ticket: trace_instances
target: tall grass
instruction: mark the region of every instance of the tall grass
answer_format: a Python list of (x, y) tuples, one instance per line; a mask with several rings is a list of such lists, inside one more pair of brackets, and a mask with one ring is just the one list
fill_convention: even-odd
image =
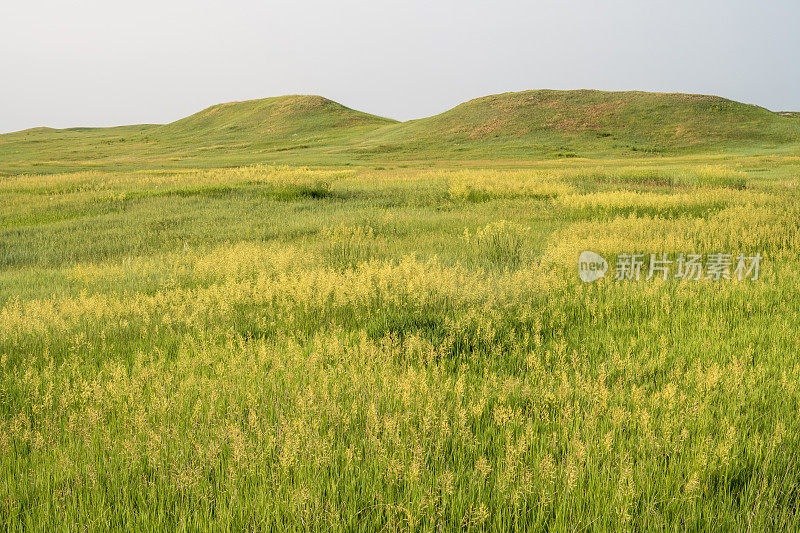
[[(264, 168), (173, 173), (91, 174), (4, 178), (0, 183), (5, 224), (0, 231), (0, 518), (3, 530), (199, 529), (337, 531), (430, 530), (793, 530), (799, 528), (800, 370), (798, 351), (800, 239), (796, 186), (774, 193), (731, 187), (700, 167), (663, 167), (671, 182), (686, 174), (699, 177), (691, 192), (655, 183), (591, 180), (576, 185), (581, 169), (557, 169), (545, 177), (525, 171), (349, 171)], [(579, 281), (576, 256), (586, 248), (610, 257), (623, 252), (760, 252), (766, 257), (759, 281)], [(475, 204), (452, 192), (453, 173), (489, 191)], [(325, 189), (328, 194), (263, 195), (264, 190), (298, 188)], [(517, 181), (548, 181), (556, 193), (539, 195)], [(136, 198), (105, 208), (108, 193)], [(156, 191), (189, 189), (192, 195), (164, 197)], [(48, 211), (51, 196), (67, 208)]]

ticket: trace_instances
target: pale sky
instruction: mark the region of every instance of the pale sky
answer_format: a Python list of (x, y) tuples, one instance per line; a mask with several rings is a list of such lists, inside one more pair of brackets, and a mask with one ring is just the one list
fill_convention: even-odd
[(319, 94), (357, 109), (402, 120), (433, 115), (474, 97), (501, 92), (541, 88), (669, 91), (715, 94), (777, 110), (800, 110), (800, 2), (796, 0), (705, 0), (437, 1), (331, 0), (264, 2), (241, 0), (136, 0), (0, 0), (0, 133), (38, 126), (65, 127), (169, 122), (221, 102), (290, 94)]

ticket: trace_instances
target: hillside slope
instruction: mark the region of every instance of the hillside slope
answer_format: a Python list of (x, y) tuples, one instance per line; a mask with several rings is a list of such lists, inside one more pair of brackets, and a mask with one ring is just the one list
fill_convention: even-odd
[(417, 151), (436, 150), (446, 147), (460, 151), (474, 152), (489, 149), (530, 149), (534, 151), (571, 150), (582, 152), (630, 151), (659, 152), (752, 145), (757, 144), (776, 145), (800, 141), (800, 122), (760, 107), (713, 96), (676, 93), (616, 92), (589, 90), (562, 91), (534, 90), (493, 95), (471, 100), (436, 116), (402, 123), (372, 132), (361, 146), (366, 151), (382, 148), (389, 151), (402, 147), (409, 147)]
[(525, 160), (553, 157), (635, 157), (643, 154), (748, 153), (796, 152), (800, 142), (800, 121), (794, 113), (775, 113), (766, 109), (714, 96), (669, 93), (538, 90), (494, 95), (471, 100), (439, 115), (403, 123), (354, 110), (320, 96), (286, 96), (216, 105), (170, 124), (57, 130), (42, 127), (0, 136), (0, 174), (59, 171), (81, 168), (150, 168), (231, 166), (258, 163), (337, 164), (398, 160), (502, 159)]
[(183, 119), (160, 127), (158, 133), (166, 135), (187, 135), (206, 138), (236, 138), (240, 140), (257, 139), (261, 141), (272, 138), (282, 140), (289, 136), (300, 136), (320, 139), (355, 129), (370, 129), (397, 121), (353, 110), (321, 96), (309, 95), (291, 95), (255, 100), (218, 104)]
[(106, 128), (74, 128), (64, 129), (36, 128), (0, 136), (0, 175), (24, 172), (49, 172), (81, 168), (109, 168), (132, 169), (140, 168), (229, 166), (265, 162), (291, 162), (297, 159), (312, 161), (331, 158), (324, 155), (331, 151), (339, 151), (372, 130), (393, 124), (397, 121), (354, 110), (320, 96), (308, 95), (291, 95), (256, 100), (218, 104), (190, 116), (165, 125), (147, 125)]

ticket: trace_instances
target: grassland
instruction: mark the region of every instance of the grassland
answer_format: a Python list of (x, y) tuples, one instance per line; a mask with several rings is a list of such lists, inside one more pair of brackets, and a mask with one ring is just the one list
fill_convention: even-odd
[(522, 161), (578, 158), (601, 159), (643, 159), (659, 156), (796, 154), (800, 143), (800, 117), (792, 113), (780, 113), (714, 96), (636, 92), (538, 90), (494, 95), (472, 100), (436, 116), (402, 122), (363, 113), (318, 96), (295, 95), (217, 105), (170, 124), (125, 126), (113, 128), (34, 129), (0, 136), (0, 175), (65, 172), (90, 169), (113, 170), (217, 168), (256, 164), (322, 166), (426, 165), (443, 161), (453, 164), (462, 161), (517, 165)]
[[(346, 164), (297, 165), (314, 148), (291, 150), (295, 165), (242, 165), (234, 149), (216, 169), (212, 156), (196, 168), (174, 168), (161, 152), (107, 151), (131, 159), (114, 170), (57, 154), (91, 145), (108, 132), (65, 132), (42, 173), (18, 170), (39, 160), (14, 135), (0, 144), (0, 272), (0, 528), (10, 531), (40, 530), (475, 531), (797, 530), (800, 526), (800, 364), (800, 188), (800, 153), (789, 142), (767, 150), (755, 139), (745, 149), (677, 148), (653, 138), (666, 152), (616, 152), (593, 158), (465, 159), (360, 159), (342, 151)], [(583, 249), (611, 258), (621, 253), (761, 253), (764, 257), (758, 280), (579, 281), (576, 262)], [(417, 127), (390, 123), (334, 107), (334, 117), (310, 114), (303, 103), (305, 125), (276, 132), (273, 140), (318, 135), (325, 120), (338, 137)], [(190, 130), (232, 136), (216, 111), (192, 118)], [(267, 139), (271, 128), (240, 115), (235, 122)]]

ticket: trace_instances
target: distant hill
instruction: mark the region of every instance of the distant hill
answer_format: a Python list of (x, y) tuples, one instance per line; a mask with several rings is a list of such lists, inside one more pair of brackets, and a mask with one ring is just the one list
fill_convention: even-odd
[(331, 162), (330, 152), (338, 152), (371, 130), (396, 123), (396, 121), (354, 110), (320, 96), (308, 95), (290, 95), (247, 101), (218, 104), (183, 119), (164, 125), (146, 125), (105, 128), (32, 129), (0, 136), (0, 175), (24, 172), (54, 172), (80, 168), (111, 168), (130, 169), (147, 168), (232, 166), (268, 162), (301, 162), (308, 164), (318, 161)]
[(379, 126), (395, 123), (396, 121), (354, 110), (321, 96), (309, 95), (291, 95), (255, 100), (218, 104), (185, 118), (159, 128), (156, 133), (215, 138), (236, 138), (243, 141), (251, 137), (284, 139), (288, 136), (322, 137), (334, 131), (339, 133), (344, 129), (369, 129)]
[(780, 144), (800, 141), (800, 129), (797, 122), (763, 108), (713, 96), (676, 93), (652, 93), (636, 91), (612, 92), (589, 90), (560, 91), (552, 90), (529, 91), (505, 93), (474, 99), (436, 116), (402, 123), (373, 132), (367, 144), (386, 147), (412, 145), (424, 150), (429, 146), (458, 146), (463, 150), (479, 150), (490, 146), (510, 148), (528, 146), (545, 150), (571, 149), (588, 152), (638, 150), (660, 152), (752, 143)]
[(123, 169), (204, 166), (230, 166), (255, 163), (346, 164), (360, 161), (462, 159), (529, 159), (556, 157), (638, 156), (642, 154), (759, 151), (783, 150), (800, 144), (800, 123), (797, 113), (781, 113), (715, 96), (672, 93), (538, 90), (499, 94), (475, 99), (435, 116), (403, 123), (354, 110), (320, 96), (293, 95), (216, 105), (170, 124), (126, 126), (107, 128), (33, 129), (0, 136), (0, 173), (51, 172), (81, 168), (118, 168)]

